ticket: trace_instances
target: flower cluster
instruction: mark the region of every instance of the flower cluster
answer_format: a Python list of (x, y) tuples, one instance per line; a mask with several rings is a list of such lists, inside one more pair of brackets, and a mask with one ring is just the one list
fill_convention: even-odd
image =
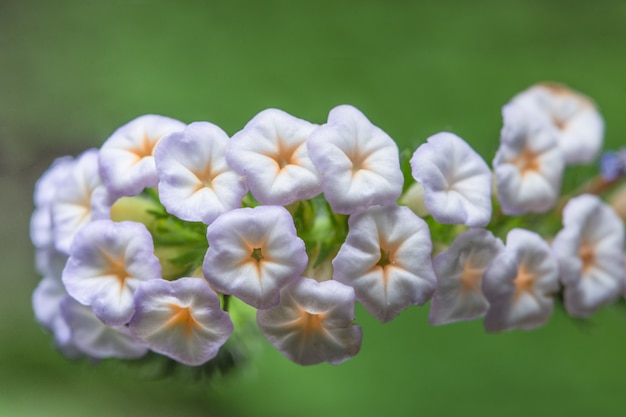
[[(117, 129), (98, 150), (56, 160), (37, 182), (31, 229), (38, 271), (44, 276), (32, 295), (36, 319), (54, 335), (55, 345), (69, 357), (136, 359), (151, 351), (192, 367), (210, 362), (250, 316), (236, 313), (239, 307), (253, 311), (261, 334), (283, 354), (297, 364), (340, 363), (359, 353), (363, 332), (355, 320), (356, 301), (381, 322), (391, 321), (409, 306), (430, 303), (429, 323), (436, 325), (481, 318), (489, 332), (534, 328), (547, 322), (559, 297), (572, 317), (587, 317), (625, 293), (624, 220), (598, 196), (620, 183), (626, 171), (623, 152), (603, 157), (602, 174), (593, 185), (561, 196), (561, 181), (568, 166), (595, 161), (602, 144), (603, 122), (593, 102), (580, 94), (557, 84), (539, 84), (519, 94), (504, 106), (500, 143), (491, 168), (463, 139), (448, 131), (433, 135), (413, 153), (400, 153), (394, 141), (357, 109), (346, 104), (332, 109), (325, 124), (317, 125), (276, 109), (263, 110), (232, 138), (211, 122), (185, 123), (153, 114), (140, 117)], [(524, 224), (525, 213), (534, 213)]]

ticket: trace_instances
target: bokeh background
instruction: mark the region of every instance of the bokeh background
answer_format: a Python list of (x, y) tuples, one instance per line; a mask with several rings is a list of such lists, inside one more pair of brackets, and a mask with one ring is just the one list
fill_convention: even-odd
[(547, 325), (535, 331), (487, 335), (478, 321), (434, 328), (427, 324), (428, 306), (412, 308), (384, 326), (358, 307), (357, 319), (364, 329), (362, 353), (340, 366), (297, 367), (264, 342), (254, 364), (226, 377), (200, 382), (187, 377), (148, 378), (131, 366), (107, 361), (98, 364), (68, 361), (51, 348), (51, 338), (34, 322), (29, 296), (39, 280), (33, 266), (28, 229), (34, 181), (56, 157), (99, 146), (116, 127), (144, 113), (158, 113), (188, 122), (207, 119), (233, 134), (262, 109), (274, 106), (314, 122), (323, 122), (329, 110), (337, 104), (353, 103), (404, 147), (415, 148), (431, 134), (447, 129), (461, 135), (490, 162), (501, 125), (500, 107), (516, 93), (540, 80), (561, 81), (595, 98), (607, 122), (606, 148), (626, 144), (626, 3), (622, 1), (515, 1), (489, 0), (418, 2), (391, 0), (280, 0), (180, 1), (1, 0), (0, 11), (0, 416), (295, 416), (467, 415), (496, 416), (623, 416), (626, 408), (626, 308), (610, 305), (584, 324), (570, 320), (559, 310)]

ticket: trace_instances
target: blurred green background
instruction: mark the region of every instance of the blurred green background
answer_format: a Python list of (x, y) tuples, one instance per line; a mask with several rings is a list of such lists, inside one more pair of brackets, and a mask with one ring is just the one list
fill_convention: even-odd
[(447, 129), (461, 135), (490, 161), (494, 153), (501, 124), (500, 107), (516, 93), (538, 81), (551, 80), (565, 83), (595, 98), (607, 122), (607, 148), (626, 143), (626, 3), (622, 1), (371, 1), (140, 1), (1, 0), (0, 5), (0, 233), (0, 416), (174, 416), (418, 416), (422, 415), (539, 416), (623, 416), (626, 409), (626, 309), (617, 305), (605, 308), (583, 325), (570, 320), (559, 310), (547, 325), (535, 331), (487, 335), (479, 321), (433, 328), (427, 324), (428, 306), (410, 308), (390, 324), (382, 325), (358, 307), (357, 319), (364, 327), (363, 349), (357, 357), (339, 366), (300, 367), (289, 362), (265, 342), (254, 366), (213, 382), (142, 377), (133, 367), (107, 362), (96, 365), (66, 360), (51, 347), (51, 339), (34, 321), (29, 298), (39, 279), (34, 270), (28, 232), (34, 182), (55, 157), (99, 146), (116, 127), (144, 113), (160, 113), (188, 122), (207, 119), (233, 134), (262, 109), (274, 106), (314, 122), (323, 122), (330, 108), (343, 103), (354, 104), (403, 147), (415, 148), (431, 134)]

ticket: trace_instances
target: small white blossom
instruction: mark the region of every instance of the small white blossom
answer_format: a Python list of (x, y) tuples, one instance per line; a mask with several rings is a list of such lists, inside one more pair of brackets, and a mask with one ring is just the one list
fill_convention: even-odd
[(303, 240), (297, 237), (292, 217), (285, 208), (277, 206), (260, 206), (253, 208), (243, 208), (230, 211), (217, 218), (207, 229), (208, 250), (203, 263), (203, 274), (213, 288), (222, 293), (234, 295), (249, 304), (260, 309), (269, 308), (278, 305), (280, 289), (299, 276), (305, 269), (308, 261)]
[(116, 199), (123, 196), (131, 196), (138, 195), (145, 188), (158, 186), (158, 177), (153, 155), (155, 149), (161, 138), (171, 133), (184, 130), (185, 124), (177, 120), (162, 116), (154, 115), (145, 115), (137, 118), (120, 127), (105, 141), (100, 150), (99, 158), (101, 174), (108, 190)]
[(308, 141), (308, 147), (311, 158), (322, 176), (322, 188), (326, 199), (335, 212), (343, 214), (351, 214), (365, 209), (370, 206), (391, 204), (396, 202), (402, 192), (403, 176), (400, 169), (398, 148), (394, 141), (383, 131), (374, 125), (358, 110), (352, 106), (342, 105), (331, 110), (328, 117), (328, 123), (313, 131)]
[(561, 181), (564, 168), (564, 161), (562, 152), (557, 143), (555, 129), (534, 118), (532, 113), (525, 110), (520, 106), (509, 104), (502, 109), (504, 124), (501, 134), (501, 143), (493, 162), (499, 201), (505, 214), (521, 214), (529, 212), (541, 213), (549, 210), (556, 202), (560, 193)]
[(207, 122), (196, 122), (187, 126), (183, 132), (175, 132), (163, 138), (159, 143), (154, 153), (154, 157), (159, 178), (159, 198), (168, 212), (186, 221), (201, 221), (209, 225), (218, 215), (240, 206), (243, 197), (247, 191), (245, 184), (236, 172), (230, 168), (226, 161), (225, 155), (228, 137), (219, 127)]
[(429, 212), (438, 222), (446, 224), (462, 224), (474, 227), (484, 227), (490, 222), (492, 208), (491, 201), (492, 175), (490, 169), (481, 157), (461, 138), (451, 133), (443, 132), (432, 136), (416, 150), (411, 159), (412, 175), (424, 188), (424, 202)]
[(247, 124), (243, 130), (234, 135), (228, 145), (227, 158), (230, 165), (241, 175), (245, 177), (252, 194), (261, 204), (286, 206), (298, 200), (309, 199), (321, 193), (321, 178), (308, 154), (307, 139), (316, 126), (309, 122), (295, 117), (278, 109), (267, 109), (258, 114)]
[(36, 319), (42, 326), (53, 334), (55, 341), (55, 345), (63, 351), (65, 347), (71, 346), (71, 332), (67, 323), (61, 313), (61, 303), (68, 295), (61, 281), (60, 277), (46, 276), (39, 283), (32, 295), (32, 304)]
[(570, 200), (563, 211), (563, 228), (557, 235), (553, 243), (554, 250), (559, 260), (561, 271), (561, 279), (565, 287), (564, 294), (565, 306), (570, 314), (577, 317), (589, 317), (601, 306), (617, 299), (623, 290), (626, 279), (626, 273), (624, 269), (624, 224), (611, 207), (603, 203), (598, 197), (591, 195), (583, 195)]
[(353, 324), (355, 299), (353, 289), (334, 281), (317, 282), (308, 278), (298, 278), (282, 290), (280, 304), (270, 309), (257, 311), (257, 321), (260, 329), (269, 342), (288, 358), (298, 364), (309, 365), (325, 362), (335, 365), (351, 358), (359, 352), (362, 340), (362, 331), (360, 326)]
[(127, 327), (123, 326), (108, 326), (98, 319), (90, 307), (81, 304), (72, 298), (68, 296), (61, 303), (62, 314), (71, 331), (71, 343), (80, 352), (96, 359), (112, 358), (129, 359), (135, 359), (144, 356), (149, 349), (146, 345), (131, 335)]
[(435, 290), (436, 279), (433, 270), (430, 256), (432, 247), (428, 226), (408, 208), (394, 205), (381, 207), (373, 207), (349, 217), (349, 232), (345, 242), (332, 262), (334, 269), (333, 279), (355, 288), (357, 298), (369, 312), (383, 322), (390, 321), (403, 310), (412, 304), (421, 305), (428, 301)]
[(213, 358), (232, 332), (233, 325), (228, 314), (221, 310), (219, 297), (202, 278), (185, 278), (173, 281), (157, 280), (143, 281), (135, 293), (135, 314), (129, 326), (132, 333), (147, 344), (152, 350), (170, 357), (184, 364), (193, 366), (202, 364)]
[(489, 304), (483, 293), (481, 288), (484, 272), (493, 259), (504, 250), (504, 246), (500, 239), (495, 238), (489, 231), (482, 229), (470, 229), (459, 235), (448, 249), (438, 254), (433, 261), (434, 270), (437, 277), (437, 289), (432, 300), (429, 318), (429, 322), (434, 325), (440, 325), (463, 320), (472, 320), (484, 316)]
[(56, 185), (56, 190), (51, 207), (52, 225), (53, 236), (57, 250), (67, 254), (69, 250), (75, 235), (83, 226), (93, 220), (110, 218), (110, 210), (112, 198), (107, 191), (100, 176), (98, 166), (98, 150), (92, 149), (86, 151), (77, 158), (67, 173)]
[(484, 274), (482, 286), (483, 292), (489, 303), (489, 307), (485, 318), (484, 325), (487, 331), (494, 332), (503, 331), (518, 328), (529, 330), (542, 325), (547, 322), (553, 311), (553, 296), (559, 289), (559, 273), (557, 261), (548, 245), (538, 234), (522, 229), (513, 229), (508, 233), (505, 251), (496, 257), (488, 267)]
[(533, 117), (541, 119), (545, 122), (554, 126), (557, 132), (558, 146), (562, 150), (566, 164), (590, 163), (596, 158), (602, 146), (604, 133), (604, 121), (594, 103), (587, 97), (560, 84), (548, 83), (542, 83), (531, 87), (513, 98), (512, 103), (522, 106), (535, 115)]
[(35, 185), (34, 197), (35, 209), (31, 216), (30, 227), (30, 234), (31, 240), (36, 248), (48, 248), (54, 246), (53, 232), (52, 227), (52, 206), (55, 200), (57, 188), (68, 174), (74, 165), (74, 159), (67, 156), (55, 160), (51, 165), (41, 176), (37, 181)]
[(77, 234), (71, 247), (69, 259), (63, 273), (63, 281), (69, 294), (81, 303), (92, 307), (96, 316), (108, 325), (122, 325), (129, 322), (134, 312), (133, 295), (140, 281), (161, 278), (161, 267), (158, 259), (154, 254), (152, 237), (143, 224), (128, 221), (117, 223), (107, 220), (98, 220), (85, 225)]

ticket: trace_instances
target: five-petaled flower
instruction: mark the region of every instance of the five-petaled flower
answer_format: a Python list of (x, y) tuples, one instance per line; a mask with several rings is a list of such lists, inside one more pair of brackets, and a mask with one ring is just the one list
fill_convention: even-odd
[(203, 265), (203, 274), (213, 288), (222, 293), (234, 295), (256, 308), (262, 309), (276, 306), (279, 302), (281, 288), (299, 276), (305, 269), (308, 261), (303, 240), (297, 237), (292, 217), (285, 208), (277, 206), (259, 206), (254, 208), (243, 208), (230, 211), (217, 218), (207, 229), (207, 238), (209, 246)]

